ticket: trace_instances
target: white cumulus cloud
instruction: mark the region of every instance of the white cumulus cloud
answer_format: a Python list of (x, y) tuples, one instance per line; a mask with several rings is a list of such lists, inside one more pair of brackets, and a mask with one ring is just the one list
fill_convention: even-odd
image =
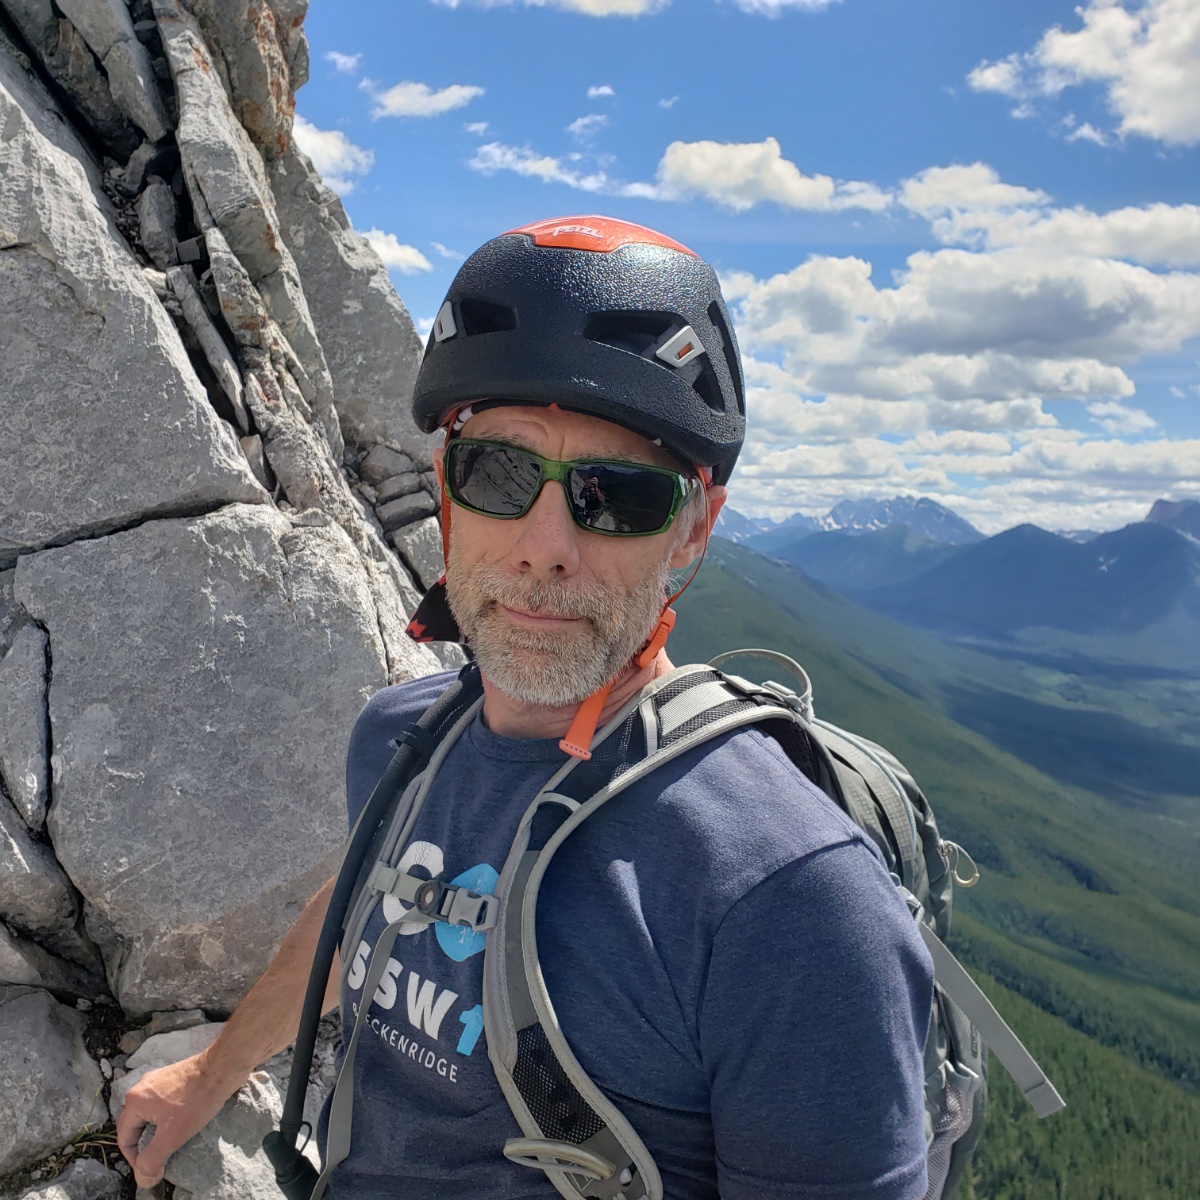
[(775, 359), (803, 395), (856, 397), (886, 401), (919, 400), (943, 406), (944, 423), (953, 424), (954, 406), (965, 404), (973, 428), (980, 424), (979, 402), (1021, 404), (1038, 397), (1068, 398), (1085, 402), (1128, 398), (1135, 389), (1123, 367), (1148, 355), (1177, 352), (1188, 339), (1200, 336), (1200, 276), (1183, 273), (1160, 275), (1135, 265), (1099, 259), (1056, 257), (1016, 249), (976, 255), (959, 249), (912, 254), (893, 287), (876, 288), (869, 263), (859, 258), (814, 257), (790, 271), (761, 281), (745, 275), (731, 276), (726, 294), (737, 303), (739, 336), (749, 355)]
[(496, 141), (480, 146), (467, 165), (472, 169), (489, 176), (501, 171), (508, 171), (526, 177), (539, 179), (545, 183), (560, 183), (581, 191), (619, 196), (657, 199), (655, 185), (636, 182), (625, 182), (612, 178), (600, 164), (590, 171), (577, 165), (584, 160), (581, 155), (555, 156), (540, 153), (528, 147), (513, 147)]
[(423, 82), (403, 81), (381, 91), (372, 80), (363, 80), (361, 86), (371, 93), (375, 103), (371, 113), (374, 118), (389, 117), (434, 117), (465, 106), (472, 100), (484, 94), (484, 88), (472, 85), (454, 84), (436, 90)]
[(395, 234), (385, 232), (377, 228), (372, 228), (362, 234), (378, 255), (386, 267), (397, 270), (403, 274), (413, 274), (431, 271), (433, 266), (421, 251), (410, 245), (400, 243)]
[(325, 54), (325, 59), (333, 64), (338, 72), (352, 74), (356, 72), (362, 57), (361, 54), (348, 55), (337, 51), (330, 51)]
[(615, 95), (615, 91), (611, 85), (606, 84), (591, 86), (587, 89), (587, 98), (592, 99), (603, 97), (611, 97)]
[(1094, 0), (1076, 9), (1082, 26), (1068, 31), (1057, 25), (1047, 30), (1032, 50), (1012, 54), (998, 61), (981, 63), (967, 77), (974, 90), (996, 92), (1020, 98), (1056, 96), (1067, 88), (1091, 82), (1105, 87), (1108, 107), (1117, 119), (1118, 134), (1143, 136), (1174, 145), (1200, 145), (1200, 7), (1195, 0), (1148, 0), (1131, 5), (1113, 0)]
[(680, 199), (697, 194), (735, 211), (745, 211), (759, 203), (770, 201), (790, 208), (821, 211), (856, 208), (878, 211), (888, 206), (892, 199), (873, 184), (861, 182), (838, 183), (828, 175), (807, 175), (783, 155), (778, 139), (769, 136), (759, 143), (724, 143), (706, 140), (694, 142), (674, 141), (668, 146), (657, 168), (658, 193), (665, 199)]
[(360, 176), (369, 171), (374, 162), (374, 152), (354, 145), (341, 130), (322, 130), (297, 113), (294, 120), (293, 132), (297, 146), (307, 155), (326, 184), (340, 196), (347, 196), (355, 186), (354, 176)]
[(1083, 207), (1055, 208), (1045, 192), (1003, 182), (992, 167), (980, 163), (930, 168), (903, 182), (898, 190), (898, 203), (929, 221), (934, 234), (944, 243), (985, 248), (1023, 247), (1049, 254), (1088, 255), (1170, 267), (1200, 267), (1200, 206), (1192, 204), (1169, 205), (1161, 202), (1096, 213)]

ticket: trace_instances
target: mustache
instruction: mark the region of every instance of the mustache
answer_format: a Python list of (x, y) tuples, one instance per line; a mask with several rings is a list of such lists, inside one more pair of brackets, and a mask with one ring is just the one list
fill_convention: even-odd
[(612, 597), (600, 587), (591, 587), (577, 583), (569, 585), (553, 580), (523, 580), (515, 578), (501, 570), (486, 568), (479, 571), (476, 582), (478, 591), (486, 596), (485, 607), (491, 607), (497, 604), (535, 614), (545, 614), (565, 618), (602, 622), (612, 612)]

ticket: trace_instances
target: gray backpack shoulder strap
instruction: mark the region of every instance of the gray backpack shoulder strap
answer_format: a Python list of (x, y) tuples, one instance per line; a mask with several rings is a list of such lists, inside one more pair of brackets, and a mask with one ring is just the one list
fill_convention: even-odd
[[(508, 1140), (503, 1151), (511, 1161), (541, 1170), (566, 1200), (662, 1200), (662, 1182), (652, 1157), (626, 1119), (581, 1067), (560, 1027), (541, 972), (536, 937), (536, 909), (540, 885), (557, 850), (581, 824), (622, 791), (677, 756), (728, 731), (749, 725), (764, 725), (775, 737), (800, 726), (821, 759), (810, 764), (820, 785), (828, 788), (848, 776), (837, 771), (836, 758), (844, 754), (871, 782), (858, 804), (874, 804), (870, 792), (890, 793), (893, 815), (916, 843), (915, 819), (903, 806), (905, 793), (885, 752), (835, 728), (809, 725), (802, 710), (804, 698), (723, 674), (710, 667), (684, 667), (654, 681), (595, 736), (589, 763), (571, 759), (552, 777), (526, 810), (497, 885), (499, 910), (484, 956), (484, 1021), (489, 1057), (503, 1091), (524, 1136)], [(914, 912), (926, 941), (936, 942), (935, 967), (950, 977), (947, 990), (982, 1027), (1008, 1033), (992, 1045), (1041, 1116), (1063, 1104), (1043, 1073), (923, 918), (918, 903)]]
[(497, 886), (500, 904), (496, 927), (488, 936), (484, 965), (484, 1021), (488, 1052), (497, 1078), (525, 1136), (508, 1141), (503, 1152), (514, 1162), (542, 1170), (561, 1195), (571, 1200), (589, 1196), (611, 1200), (662, 1200), (663, 1186), (655, 1162), (634, 1130), (579, 1064), (560, 1028), (539, 967), (535, 912), (540, 886), (554, 854), (575, 829), (625, 788), (694, 746), (765, 715), (710, 668), (688, 666), (655, 680), (596, 735), (588, 764), (573, 758), (551, 779), (526, 810)]

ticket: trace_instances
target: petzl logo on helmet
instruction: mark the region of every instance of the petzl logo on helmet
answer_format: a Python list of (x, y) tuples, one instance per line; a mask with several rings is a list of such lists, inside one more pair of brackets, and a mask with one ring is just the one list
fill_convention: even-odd
[(692, 250), (656, 231), (633, 223), (596, 215), (586, 215), (545, 220), (507, 231), (508, 234), (525, 234), (532, 237), (535, 245), (548, 248), (577, 249), (603, 253), (612, 252), (626, 245), (646, 245), (663, 247), (697, 257)]

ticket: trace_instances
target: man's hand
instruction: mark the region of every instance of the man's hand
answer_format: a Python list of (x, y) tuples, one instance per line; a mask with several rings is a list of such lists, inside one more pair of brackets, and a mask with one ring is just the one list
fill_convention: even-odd
[[(292, 1042), (297, 1033), (306, 986), (321, 929), (335, 881), (331, 878), (311, 899), (284, 938), (274, 959), (207, 1049), (178, 1063), (151, 1071), (129, 1090), (117, 1127), (119, 1149), (133, 1167), (138, 1185), (151, 1188), (162, 1177), (167, 1158), (212, 1120), (258, 1066)], [(323, 1013), (337, 1006), (341, 958), (336, 951), (326, 984)], [(152, 1140), (139, 1150), (145, 1129), (155, 1126)]]
[[(167, 1159), (211, 1121), (244, 1081), (216, 1075), (203, 1052), (179, 1062), (150, 1071), (128, 1091), (117, 1125), (118, 1148), (132, 1166), (138, 1187), (151, 1188), (162, 1178)], [(139, 1145), (148, 1127), (152, 1127), (150, 1140), (139, 1150)]]

